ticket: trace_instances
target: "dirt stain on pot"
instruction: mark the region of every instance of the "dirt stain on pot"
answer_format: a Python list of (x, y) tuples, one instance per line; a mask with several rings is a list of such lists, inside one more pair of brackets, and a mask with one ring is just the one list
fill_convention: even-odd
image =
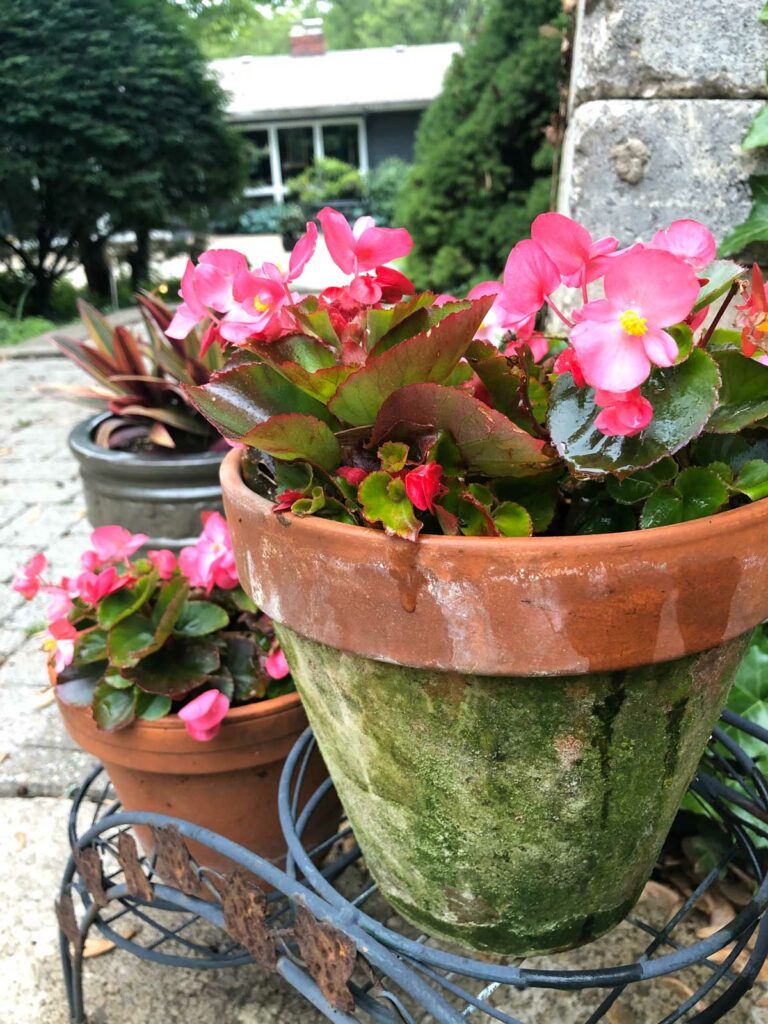
[(419, 593), (427, 581), (418, 565), (419, 553), (418, 543), (392, 538), (387, 553), (389, 564), (389, 571), (397, 586), (401, 607), (409, 614), (415, 612)]

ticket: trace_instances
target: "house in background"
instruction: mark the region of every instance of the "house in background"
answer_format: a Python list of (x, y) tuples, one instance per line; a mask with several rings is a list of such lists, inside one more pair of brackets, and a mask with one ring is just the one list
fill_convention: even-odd
[(415, 134), (421, 115), (441, 90), (443, 77), (460, 45), (455, 43), (348, 50), (326, 51), (321, 19), (308, 19), (291, 31), (291, 53), (287, 55), (230, 58), (213, 61), (211, 65), (228, 97), (228, 112), (231, 122), (239, 126), (253, 143), (257, 154), (246, 195), (282, 204), (286, 193), (285, 183), (321, 157), (335, 157), (366, 172), (391, 155), (411, 161)]

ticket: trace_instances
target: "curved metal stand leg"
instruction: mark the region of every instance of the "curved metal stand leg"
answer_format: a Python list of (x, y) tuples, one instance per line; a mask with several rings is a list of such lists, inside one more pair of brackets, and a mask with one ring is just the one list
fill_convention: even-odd
[[(73, 957), (71, 940), (59, 923), (59, 947), (63, 978), (69, 1013), (70, 1024), (87, 1024), (84, 1008), (82, 977), (82, 945), (86, 935), (81, 931), (81, 939)], [(74, 858), (70, 856), (62, 880), (60, 891), (60, 899), (67, 897), (71, 899), (71, 886), (76, 870)]]

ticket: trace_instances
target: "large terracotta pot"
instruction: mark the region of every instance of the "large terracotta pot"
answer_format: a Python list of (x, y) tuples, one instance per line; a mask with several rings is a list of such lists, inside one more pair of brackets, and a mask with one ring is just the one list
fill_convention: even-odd
[(512, 539), (426, 537), (414, 544), (389, 538), (379, 531), (272, 512), (271, 505), (243, 484), (236, 451), (222, 465), (223, 494), (242, 581), (259, 605), (273, 617), (319, 744), (370, 867), (384, 894), (403, 915), (432, 934), (481, 950), (522, 956), (579, 945), (613, 927), (635, 903), (650, 872), (730, 687), (751, 628), (768, 615), (768, 501), (691, 523), (644, 532), (585, 537)]
[[(191, 738), (175, 714), (155, 721), (140, 721), (112, 734), (97, 729), (89, 708), (75, 707), (58, 702), (67, 732), (77, 744), (102, 762), (125, 809), (155, 812), (178, 817), (215, 831), (269, 860), (279, 862), (286, 852), (278, 817), (277, 797), (280, 774), (288, 752), (308, 723), (297, 693), (230, 709), (216, 738), (204, 743)], [(317, 842), (332, 835), (341, 813), (337, 802), (332, 798), (324, 800), (309, 840)], [(232, 868), (230, 861), (191, 841), (187, 845), (199, 863), (224, 872)], [(305, 794), (311, 794), (328, 775), (321, 758), (316, 755), (308, 769)], [(147, 830), (141, 837), (146, 849), (151, 849), (151, 839)]]

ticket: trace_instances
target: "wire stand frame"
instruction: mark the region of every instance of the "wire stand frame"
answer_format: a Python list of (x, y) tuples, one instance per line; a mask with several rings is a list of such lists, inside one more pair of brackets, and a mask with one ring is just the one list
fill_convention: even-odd
[[(92, 927), (127, 953), (164, 965), (209, 969), (253, 963), (278, 973), (330, 1020), (344, 1024), (367, 1021), (377, 1024), (463, 1024), (467, 1021), (536, 1024), (514, 1007), (528, 990), (582, 991), (583, 1024), (597, 1024), (636, 983), (672, 977), (697, 966), (703, 978), (679, 1000), (671, 999), (659, 1024), (712, 1024), (730, 1011), (753, 985), (768, 955), (768, 862), (757, 841), (768, 840), (768, 783), (733, 734), (768, 744), (768, 732), (727, 711), (716, 730), (690, 791), (720, 831), (722, 856), (662, 927), (642, 918), (637, 907), (625, 921), (648, 939), (637, 961), (598, 969), (542, 969), (519, 962), (474, 958), (440, 946), (394, 916), (364, 866), (350, 829), (343, 828), (310, 851), (301, 843), (307, 824), (332, 785), (329, 779), (309, 797), (301, 791), (315, 740), (308, 729), (295, 745), (285, 765), (279, 793), (280, 820), (289, 851), (284, 870), (208, 829), (163, 815), (121, 810), (100, 767), (88, 775), (74, 800), (69, 821), (70, 856), (57, 905), (65, 986), (72, 1024), (86, 1022), (82, 982), (84, 945)], [(692, 929), (683, 927), (727, 868), (734, 865), (751, 887), (751, 898), (724, 927), (697, 941), (686, 941)], [(188, 842), (231, 859), (231, 872), (214, 871), (190, 857)], [(152, 853), (142, 854), (142, 840)]]

